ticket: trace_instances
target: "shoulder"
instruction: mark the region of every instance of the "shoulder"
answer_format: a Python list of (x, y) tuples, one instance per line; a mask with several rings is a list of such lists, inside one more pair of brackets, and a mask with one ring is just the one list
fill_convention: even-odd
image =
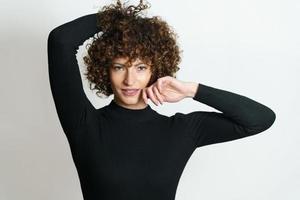
[(185, 113), (179, 112), (177, 112), (173, 115), (169, 117), (173, 120), (174, 120), (183, 122), (196, 119), (199, 123), (199, 120), (204, 119), (208, 112), (209, 113), (211, 112), (203, 111), (192, 111), (194, 112)]

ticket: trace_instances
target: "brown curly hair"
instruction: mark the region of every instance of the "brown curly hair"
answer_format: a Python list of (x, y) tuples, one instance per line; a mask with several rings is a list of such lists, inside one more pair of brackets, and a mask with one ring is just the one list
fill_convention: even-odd
[[(90, 89), (97, 90), (96, 94), (101, 97), (100, 93), (108, 96), (113, 94), (110, 84), (109, 69), (114, 59), (120, 57), (128, 57), (130, 62), (138, 58), (147, 63), (150, 63), (152, 75), (147, 87), (154, 83), (158, 78), (166, 76), (171, 76), (176, 78), (176, 72), (180, 69), (178, 65), (181, 61), (179, 48), (176, 41), (177, 35), (165, 21), (158, 16), (154, 16), (151, 18), (143, 17), (140, 12), (150, 7), (141, 0), (137, 6), (132, 5), (128, 6), (122, 5), (118, 0), (116, 5), (112, 4), (105, 6), (97, 12), (97, 27), (103, 32), (99, 38), (99, 33), (94, 36), (91, 44), (87, 44), (88, 48), (87, 55), (83, 58), (87, 68), (85, 75), (89, 81)], [(95, 86), (92, 88), (92, 83)]]

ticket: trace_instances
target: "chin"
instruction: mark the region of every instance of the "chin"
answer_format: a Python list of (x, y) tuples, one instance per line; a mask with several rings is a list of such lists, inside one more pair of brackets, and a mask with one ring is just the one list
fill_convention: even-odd
[(130, 105), (137, 104), (139, 102), (139, 98), (135, 97), (125, 97), (123, 96), (119, 99), (125, 104)]
[(141, 96), (140, 98), (141, 94), (142, 95), (140, 92), (136, 95), (132, 96), (128, 96), (124, 95), (121, 91), (121, 95), (120, 93), (118, 99), (125, 104), (130, 105), (138, 104), (140, 101)]

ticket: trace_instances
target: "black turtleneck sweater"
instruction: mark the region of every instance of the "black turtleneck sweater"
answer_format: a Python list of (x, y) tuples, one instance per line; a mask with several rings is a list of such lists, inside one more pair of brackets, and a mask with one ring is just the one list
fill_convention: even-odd
[(70, 146), (72, 155), (79, 177), (84, 200), (174, 200), (178, 183), (183, 170), (188, 160), (196, 148), (206, 145), (234, 140), (254, 135), (264, 131), (272, 125), (275, 119), (275, 114), (271, 109), (264, 105), (244, 96), (205, 85), (199, 83), (196, 95), (191, 99), (212, 107), (222, 112), (209, 112), (197, 110), (186, 114), (178, 112), (169, 117), (159, 114), (148, 105), (143, 109), (134, 110), (123, 107), (117, 104), (113, 100), (107, 105), (99, 109), (95, 109), (86, 96), (83, 89), (79, 69), (75, 55), (79, 45), (99, 31), (96, 27), (96, 14), (90, 14), (76, 19), (57, 27), (50, 32), (48, 39), (48, 60), (50, 85), (59, 119)]

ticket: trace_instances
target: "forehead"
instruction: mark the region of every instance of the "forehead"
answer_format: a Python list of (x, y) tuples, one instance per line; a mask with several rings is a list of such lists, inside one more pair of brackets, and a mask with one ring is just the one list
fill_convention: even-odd
[[(117, 57), (119, 58), (115, 58), (113, 61), (113, 63), (125, 64), (126, 63), (130, 60), (129, 59), (128, 57)], [(132, 61), (132, 63), (133, 65), (141, 63), (145, 63), (146, 65), (146, 62), (139, 58), (138, 58)]]

